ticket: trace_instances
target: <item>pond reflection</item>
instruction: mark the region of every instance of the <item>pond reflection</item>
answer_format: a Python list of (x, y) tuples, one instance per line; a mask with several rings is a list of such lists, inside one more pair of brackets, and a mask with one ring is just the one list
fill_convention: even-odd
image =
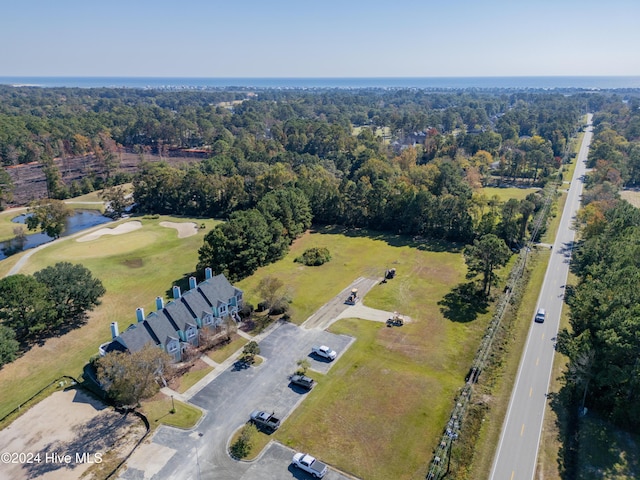
[[(106, 223), (111, 222), (112, 219), (103, 215), (99, 212), (95, 210), (75, 210), (74, 214), (67, 218), (65, 229), (59, 237), (65, 237), (89, 228)], [(0, 260), (24, 250), (36, 247), (55, 239), (44, 233), (35, 233), (22, 236), (4, 242), (0, 242)], [(12, 222), (19, 224), (24, 224), (27, 217), (31, 214), (21, 214), (12, 219)], [(25, 225), (24, 232), (28, 231)]]

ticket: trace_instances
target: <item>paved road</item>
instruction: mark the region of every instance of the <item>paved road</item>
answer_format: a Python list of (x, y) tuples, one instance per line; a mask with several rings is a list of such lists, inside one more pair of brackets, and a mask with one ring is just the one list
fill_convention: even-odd
[[(335, 321), (339, 318), (348, 317), (350, 312), (354, 307), (344, 303), (353, 288), (358, 289), (358, 297), (362, 299), (370, 289), (383, 279), (375, 279), (359, 277), (350, 285), (335, 297), (320, 308), (303, 323), (302, 327), (308, 329), (318, 329), (322, 330), (327, 328)], [(361, 306), (361, 299), (357, 304)]]
[[(588, 127), (581, 146), (574, 175), (572, 181), (542, 288), (537, 307), (546, 309), (546, 319), (544, 323), (534, 323), (532, 314), (531, 325), (500, 439), (490, 478), (494, 480), (529, 480), (534, 478), (537, 456), (553, 362), (555, 340), (558, 330), (575, 231), (570, 228), (579, 208), (589, 144), (592, 138), (591, 126)], [(589, 126), (593, 116), (589, 115)]]

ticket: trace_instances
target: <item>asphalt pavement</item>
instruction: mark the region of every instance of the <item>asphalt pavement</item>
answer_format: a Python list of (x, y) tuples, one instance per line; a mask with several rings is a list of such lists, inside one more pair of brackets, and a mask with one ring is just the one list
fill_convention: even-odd
[[(251, 480), (281, 478), (308, 478), (304, 473), (289, 466), (293, 452), (283, 453), (286, 448), (273, 443), (256, 462), (239, 462), (230, 458), (227, 453), (229, 440), (235, 431), (247, 422), (250, 412), (256, 409), (272, 411), (284, 422), (289, 415), (309, 393), (289, 384), (288, 378), (296, 370), (298, 359), (308, 358), (312, 369), (326, 373), (351, 343), (353, 338), (315, 329), (305, 329), (289, 323), (279, 323), (259, 344), (264, 361), (258, 367), (240, 368), (233, 364), (191, 398), (190, 402), (205, 411), (205, 416), (194, 430), (187, 431), (161, 426), (153, 437), (152, 444), (143, 450), (144, 456), (152, 456), (156, 451), (159, 458), (153, 459), (154, 466), (134, 468), (146, 464), (139, 459), (129, 462), (130, 466), (119, 478), (130, 480), (158, 480), (162, 479), (183, 480), (204, 479), (229, 480)], [(339, 354), (335, 362), (327, 362), (310, 354), (313, 344), (327, 344)], [(332, 470), (328, 479), (349, 478)]]

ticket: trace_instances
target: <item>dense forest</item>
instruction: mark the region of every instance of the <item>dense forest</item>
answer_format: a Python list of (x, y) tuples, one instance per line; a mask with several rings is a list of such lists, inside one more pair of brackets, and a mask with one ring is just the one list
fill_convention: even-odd
[(581, 211), (576, 222), (581, 236), (572, 261), (572, 270), (580, 279), (575, 287), (568, 295), (571, 328), (560, 332), (558, 347), (571, 360), (565, 378), (568, 386), (572, 388), (573, 400), (581, 409), (586, 407), (625, 428), (636, 432), (640, 426), (640, 404), (636, 401), (640, 391), (640, 314), (640, 296), (637, 291), (640, 278), (640, 211), (620, 198), (619, 191), (626, 186), (638, 186), (640, 162), (640, 111), (637, 105), (619, 102), (610, 104), (594, 116), (594, 138), (589, 156), (589, 163), (593, 170), (589, 173)]
[[(230, 221), (208, 236), (201, 252), (200, 266), (214, 261), (233, 279), (249, 275), (257, 267), (281, 257), (300, 230), (290, 225), (337, 224), (468, 243), (484, 235), (494, 234), (515, 248), (526, 238), (530, 220), (543, 203), (541, 195), (531, 194), (525, 199), (505, 202), (480, 194), (482, 185), (543, 186), (555, 177), (568, 155), (568, 141), (580, 127), (580, 118), (587, 109), (598, 109), (612, 100), (608, 95), (499, 91), (490, 92), (458, 91), (437, 93), (418, 90), (321, 90), (197, 91), (179, 92), (127, 89), (21, 88), (0, 86), (0, 160), (7, 167), (34, 162), (42, 166), (49, 198), (60, 198), (131, 180), (118, 169), (122, 151), (156, 154), (160, 159), (194, 148), (203, 155), (202, 161), (181, 165), (142, 161), (133, 180), (136, 206), (142, 212), (224, 218)], [(94, 166), (79, 183), (64, 184), (58, 160), (76, 156), (92, 157)], [(223, 244), (244, 248), (250, 245), (266, 245), (250, 263), (210, 257)], [(243, 227), (249, 214), (265, 220), (267, 228), (253, 229), (263, 236), (249, 239)], [(0, 192), (7, 199), (11, 192), (11, 177), (5, 173)], [(274, 208), (285, 197), (287, 202)]]

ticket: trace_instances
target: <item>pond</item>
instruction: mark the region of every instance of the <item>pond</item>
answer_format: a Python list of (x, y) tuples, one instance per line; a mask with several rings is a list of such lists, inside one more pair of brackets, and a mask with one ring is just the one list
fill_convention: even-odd
[[(61, 233), (60, 237), (65, 237), (89, 228), (106, 223), (111, 222), (112, 219), (103, 215), (99, 212), (95, 210), (75, 210), (74, 214), (67, 218), (65, 230)], [(27, 234), (22, 241), (14, 239), (0, 243), (0, 260), (18, 252), (39, 246), (55, 239), (44, 233)], [(31, 214), (20, 214), (11, 220), (15, 223), (24, 224), (27, 217)]]

